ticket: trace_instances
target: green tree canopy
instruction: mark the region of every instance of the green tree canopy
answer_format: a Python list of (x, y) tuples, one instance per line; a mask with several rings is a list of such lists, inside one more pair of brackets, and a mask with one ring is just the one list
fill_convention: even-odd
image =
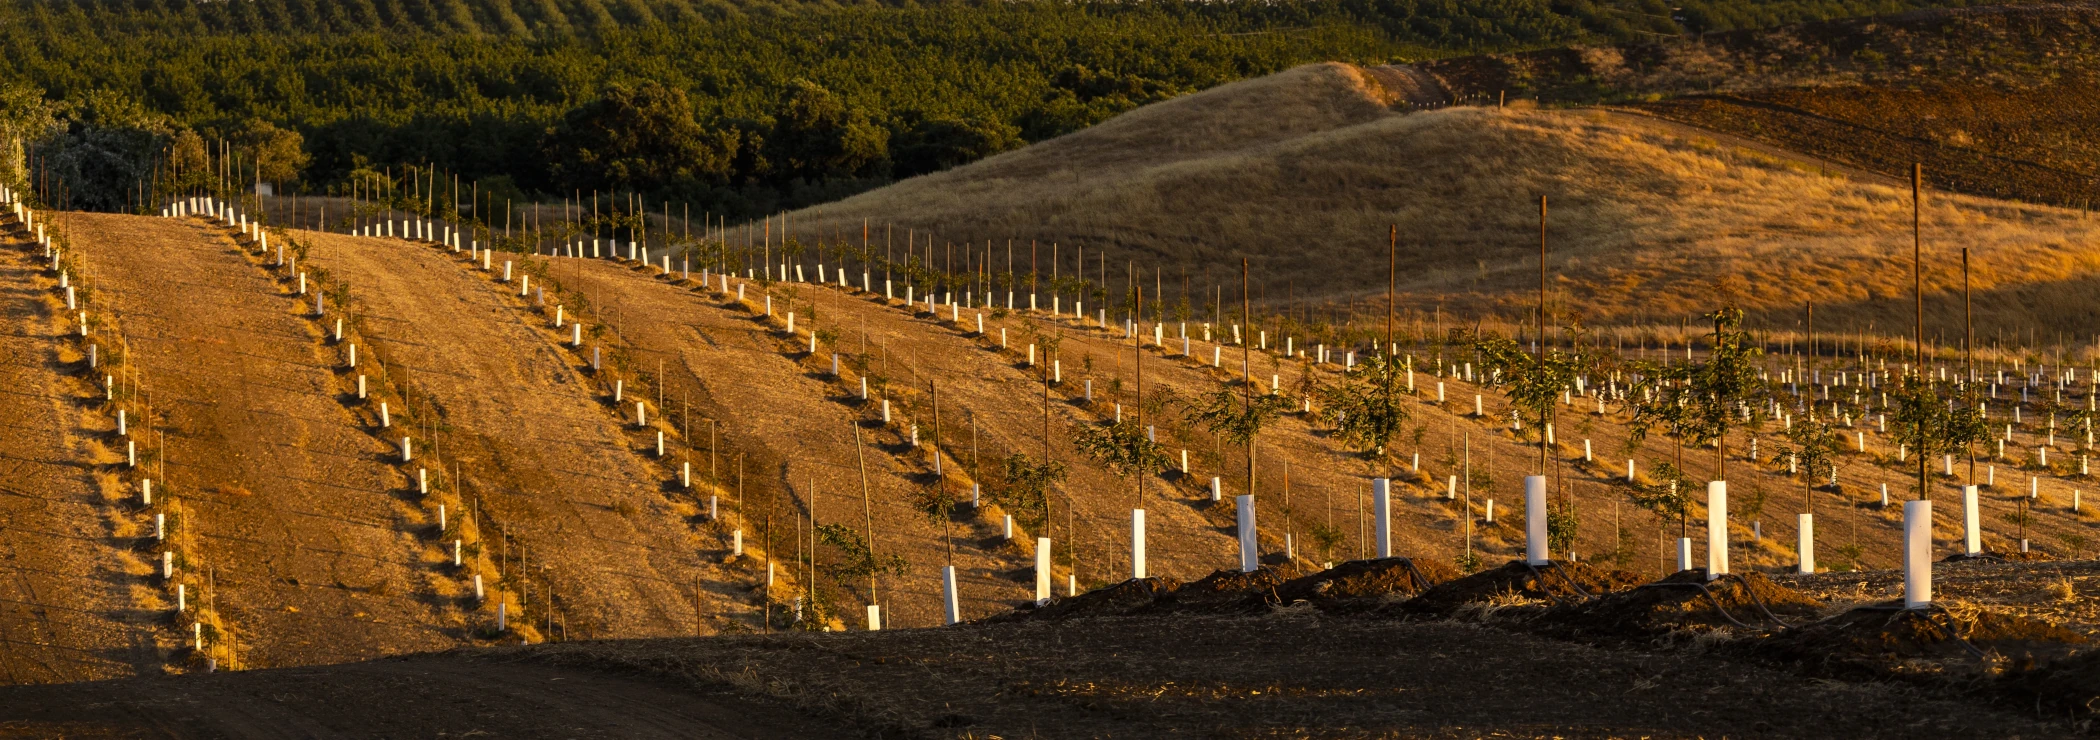
[(637, 86), (611, 85), (603, 97), (572, 110), (547, 136), (553, 177), (583, 189), (688, 190), (726, 184), (731, 173), (731, 159), (738, 137), (737, 131), (709, 131), (695, 120), (686, 93), (654, 82), (645, 82)]

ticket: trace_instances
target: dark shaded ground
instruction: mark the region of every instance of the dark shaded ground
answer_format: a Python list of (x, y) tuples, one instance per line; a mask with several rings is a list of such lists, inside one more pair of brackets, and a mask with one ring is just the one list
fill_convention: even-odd
[(2068, 734), (2069, 728), (1892, 684), (1827, 682), (1687, 651), (1606, 650), (1470, 624), (1334, 617), (1301, 606), (1254, 617), (1171, 616), (1064, 620), (902, 631), (589, 642), (451, 652), (336, 667), (0, 689), (0, 736), (96, 735), (126, 737), (459, 737), (717, 737), (1484, 737), (2042, 737)]
[(8, 688), (0, 696), (0, 737), (248, 738), (332, 738), (339, 737), (790, 738), (850, 735), (846, 728), (801, 716), (777, 704), (747, 699), (728, 692), (696, 689), (672, 680), (552, 665), (529, 654), (509, 651), (461, 651), (389, 659), (325, 668), (296, 668), (171, 678), (130, 679), (97, 683)]

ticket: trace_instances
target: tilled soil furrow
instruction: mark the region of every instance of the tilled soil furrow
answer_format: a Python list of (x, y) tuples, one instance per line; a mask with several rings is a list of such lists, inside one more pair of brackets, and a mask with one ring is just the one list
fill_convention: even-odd
[(260, 667), (336, 662), (452, 646), (467, 635), (445, 615), (451, 607), (425, 590), (416, 549), (402, 539), (395, 497), (405, 483), (378, 460), (386, 449), (358, 429), (353, 418), (336, 404), (331, 376), (316, 358), (312, 335), (281, 297), (281, 288), (247, 264), (229, 239), (199, 222), (92, 214), (68, 214), (62, 221), (112, 301), (155, 402), (156, 418), (140, 423), (141, 431), (167, 431), (165, 494), (186, 506), (214, 589), (199, 595), (229, 617), (246, 665)]

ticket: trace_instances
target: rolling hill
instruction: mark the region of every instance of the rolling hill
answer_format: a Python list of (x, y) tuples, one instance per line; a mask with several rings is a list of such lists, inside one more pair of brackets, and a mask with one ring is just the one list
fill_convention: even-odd
[[(1167, 299), (1207, 303), (1213, 286), (1230, 282), (1240, 260), (1249, 261), (1259, 301), (1272, 306), (1325, 302), (1381, 304), (1388, 226), (1397, 225), (1400, 300), (1410, 316), (1521, 317), (1537, 298), (1540, 196), (1551, 203), (1546, 227), (1555, 319), (1594, 325), (1673, 323), (1724, 304), (1740, 305), (1784, 328), (1809, 300), (1840, 331), (1895, 326), (1908, 314), (1910, 195), (1903, 182), (1749, 140), (1617, 110), (1468, 106), (1403, 113), (1388, 107), (1402, 96), (1364, 69), (1329, 63), (1223, 87), (1137, 110), (1085, 131), (787, 216), (796, 233), (856, 241), (863, 222), (989, 253), (992, 270), (1004, 270), (1008, 240), (1024, 245), (1058, 243), (1065, 261), (1083, 250), (1089, 280), (1105, 273), (1113, 296), (1126, 290), (1125, 266), (1167, 275)], [(1931, 334), (1952, 330), (1959, 306), (1958, 248), (1971, 248), (1982, 332), (2041, 322), (2064, 328), (2100, 326), (2094, 307), (2037, 293), (2035, 286), (2072, 286), (2100, 257), (2089, 245), (2097, 232), (2081, 211), (1933, 191), (1922, 213)]]
[[(141, 725), (168, 701), (196, 727), (315, 714), (331, 731), (361, 718), (304, 705), (266, 680), (385, 703), (420, 692), (386, 723), (528, 732), (539, 720), (486, 708), (515, 702), (614, 734), (741, 723), (821, 733), (832, 722), (953, 734), (1055, 715), (1077, 727), (1200, 726), (1223, 733), (1248, 720), (1214, 711), (1227, 695), (1275, 703), (1311, 727), (1345, 707), (1350, 723), (1445, 732), (1344, 692), (1369, 670), (1388, 688), (1409, 680), (1355, 645), (1405, 645), (1418, 678), (1449, 662), (1439, 644), (1487, 657), (1491, 674), (1542, 666), (1574, 707), (1573, 729), (1637, 725), (1698, 692), (1732, 694), (1725, 720), (1680, 716), (1654, 726), (1691, 735), (1796, 706), (1784, 727), (1811, 727), (1854, 706), (1751, 644), (1801, 647), (1808, 632), (1710, 622), (1729, 659), (1757, 665), (1672, 691), (1598, 704), (1589, 686), (1630, 694), (1657, 686), (1639, 664), (1693, 673), (1710, 656), (1698, 651), (1649, 652), (1685, 626), (1627, 631), (1625, 617), (1594, 612), (1600, 593), (1660, 578), (1693, 578), (1707, 597), (1735, 586), (1790, 597), (1788, 618), (1840, 618), (1852, 605), (1892, 599), (1915, 451), (1883, 390), (1907, 356), (1878, 334), (1907, 327), (1912, 201), (1908, 184), (1871, 164), (1787, 149), (1782, 140), (1699, 129), (1659, 105), (1690, 99), (1448, 106), (1456, 67), (1304, 66), (1134, 110), (1093, 128), (788, 216), (753, 230), (755, 245), (677, 243), (589, 257), (537, 232), (492, 251), (437, 239), (349, 234), (305, 217), (347, 203), (250, 196), (227, 207), (267, 227), (168, 213), (1, 213), (0, 310), (21, 328), (1, 339), (4, 437), (22, 472), (0, 499), (0, 627), (26, 635), (0, 662), (12, 683), (282, 668), (245, 677), (194, 676), (172, 698), (110, 699), (136, 683), (0, 693), (34, 728)], [(1989, 608), (2046, 621), (2063, 645), (2100, 634), (2071, 577), (2100, 578), (2089, 564), (2012, 565), (2028, 558), (2075, 560), (2091, 554), (2089, 405), (2100, 377), (2037, 347), (2100, 327), (2087, 283), (2100, 255), (2081, 210), (1933, 189), (1920, 209), (1933, 332), (1959, 326), (1961, 276), (1949, 266), (1969, 249), (1981, 329), (2021, 349), (1990, 354), (1988, 436), (1973, 473), (1933, 454), (1919, 497), (1980, 481), (1977, 539), (1989, 554), (1949, 567), (1950, 619)], [(1686, 336), (1660, 329), (1727, 303), (1746, 307), (1772, 354), (1725, 448), (1636, 432), (1632, 362), (1695, 360)], [(1459, 321), (1522, 318), (1547, 273), (1553, 318), (1594, 330), (1603, 357), (1557, 400), (1546, 424), (1530, 425)], [(1389, 233), (1397, 247), (1405, 417), (1380, 451), (1345, 443), (1334, 389), (1356, 385), (1380, 329)], [(1729, 555), (1744, 579), (1712, 584), (1671, 557), (1704, 527), (1705, 499), (1678, 496), (1706, 478), (1727, 478)], [(1335, 574), (1393, 574), (1401, 561), (1378, 557), (1373, 478), (1392, 480), (1391, 551), (1460, 593), (1430, 623), (1402, 600), (1430, 585)], [(1514, 559), (1525, 551), (1520, 479), (1540, 473), (1552, 480), (1550, 512), (1568, 591)], [(1232, 441), (1207, 400), (1260, 390), (1281, 397), (1253, 448)], [(1951, 734), (1988, 734), (2009, 720), (1966, 712), (1969, 695), (1926, 696), (1916, 704)], [(1165, 462), (1131, 471), (1104, 458), (1102, 429), (1154, 439)], [(1509, 704), (1459, 715), (1464, 727), (1561, 726)], [(1992, 680), (2022, 712), (2029, 698), (2075, 708), (2080, 691)], [(1937, 509), (1935, 554), (1963, 550), (1962, 509)], [(1191, 684), (1176, 652), (1249, 658)], [(1816, 303), (1821, 352), (1795, 352), (1794, 312)], [(359, 223), (406, 227), (431, 217), (360, 204)], [(1148, 578), (1132, 578), (1132, 509), (1144, 509)], [(1236, 318), (1235, 270), (1245, 260), (1260, 314)], [(1789, 576), (1807, 532), (1828, 571)], [(903, 637), (732, 634), (860, 631), (880, 621)], [(1117, 304), (1123, 289), (1145, 287), (1148, 313)]]

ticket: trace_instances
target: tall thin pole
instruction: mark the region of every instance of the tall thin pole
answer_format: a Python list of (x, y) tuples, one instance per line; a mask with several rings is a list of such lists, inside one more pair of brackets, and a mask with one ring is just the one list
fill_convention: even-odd
[[(1041, 371), (1043, 394), (1043, 465), (1046, 472), (1051, 469), (1052, 459), (1051, 424), (1052, 419), (1051, 396), (1051, 375), (1049, 365), (1055, 362), (1047, 348), (1044, 354), (1045, 366)], [(1047, 487), (1042, 491), (1044, 520), (1043, 526), (1045, 535), (1050, 535), (1054, 522), (1051, 516), (1051, 493)]]
[(1392, 404), (1393, 381), (1393, 351), (1395, 347), (1393, 339), (1393, 324), (1396, 301), (1397, 267), (1397, 223), (1389, 226), (1389, 259), (1388, 308), (1385, 318), (1385, 344), (1380, 349), (1380, 353), (1385, 359), (1384, 366), (1384, 402), (1388, 405)]
[[(880, 570), (876, 556), (875, 542), (872, 526), (871, 499), (859, 424), (852, 424), (856, 448), (856, 457), (863, 495), (864, 519), (870, 567), (869, 576), (869, 605), (878, 604), (877, 595), (877, 576)], [(814, 485), (812, 483), (811, 496), (812, 537), (814, 538)], [(812, 549), (812, 569), (814, 569), (814, 549)], [(810, 584), (814, 588), (814, 573)]]
[[(1246, 450), (1247, 462), (1247, 495), (1251, 496), (1255, 494), (1256, 477), (1256, 434), (1250, 424)], [(1245, 410), (1252, 416), (1252, 410), (1251, 348), (1243, 341), (1243, 396), (1245, 400)], [(1251, 303), (1248, 292), (1248, 260), (1242, 259), (1242, 285), (1243, 325), (1251, 316)]]
[[(1142, 284), (1132, 281), (1134, 296), (1134, 313), (1132, 319), (1132, 331), (1134, 346), (1135, 402), (1135, 425), (1138, 430), (1143, 430), (1142, 361), (1142, 327), (1137, 324), (1137, 319), (1142, 316), (1143, 305)], [(1133, 477), (1136, 482), (1137, 509), (1143, 509), (1143, 481), (1145, 472), (1141, 469)], [(1138, 455), (1140, 460), (1145, 459), (1145, 455)]]
[[(1548, 200), (1546, 195), (1541, 195), (1539, 210), (1539, 280), (1538, 303), (1538, 342), (1535, 349), (1535, 369), (1542, 374), (1544, 370), (1543, 356), (1545, 352), (1546, 339), (1547, 231)], [(1553, 407), (1549, 400), (1542, 411), (1542, 426), (1540, 430), (1540, 474), (1545, 476), (1550, 468), (1550, 457), (1545, 429), (1551, 426)]]
[[(1965, 392), (1965, 402), (1969, 408), (1975, 408), (1975, 376), (1973, 352), (1973, 317), (1970, 290), (1969, 263), (1969, 248), (1964, 247), (1961, 251), (1964, 300), (1964, 317), (1965, 321), (1964, 344), (1965, 368), (1966, 376), (1963, 381)], [(1967, 483), (1974, 484), (1975, 453), (1972, 442), (1965, 444), (1968, 468)]]
[[(1913, 266), (1915, 325), (1914, 350), (1916, 382), (1925, 383), (1923, 358), (1922, 297), (1921, 256), (1922, 252), (1920, 220), (1922, 185), (1922, 163), (1914, 163), (1912, 180), (1913, 198)], [(1921, 447), (1918, 453), (1918, 500), (1929, 499), (1927, 488), (1928, 478), (1924, 415), (1919, 413), (1916, 422), (1916, 435)]]
[[(937, 495), (935, 499), (941, 508), (943, 532), (947, 553), (947, 566), (953, 566), (954, 548), (951, 525), (952, 504), (946, 500), (945, 474), (943, 468), (941, 473), (936, 476)], [(941, 427), (941, 418), (939, 414), (938, 389), (935, 381), (929, 380), (929, 390), (933, 413), (933, 452), (937, 458), (940, 453)]]

